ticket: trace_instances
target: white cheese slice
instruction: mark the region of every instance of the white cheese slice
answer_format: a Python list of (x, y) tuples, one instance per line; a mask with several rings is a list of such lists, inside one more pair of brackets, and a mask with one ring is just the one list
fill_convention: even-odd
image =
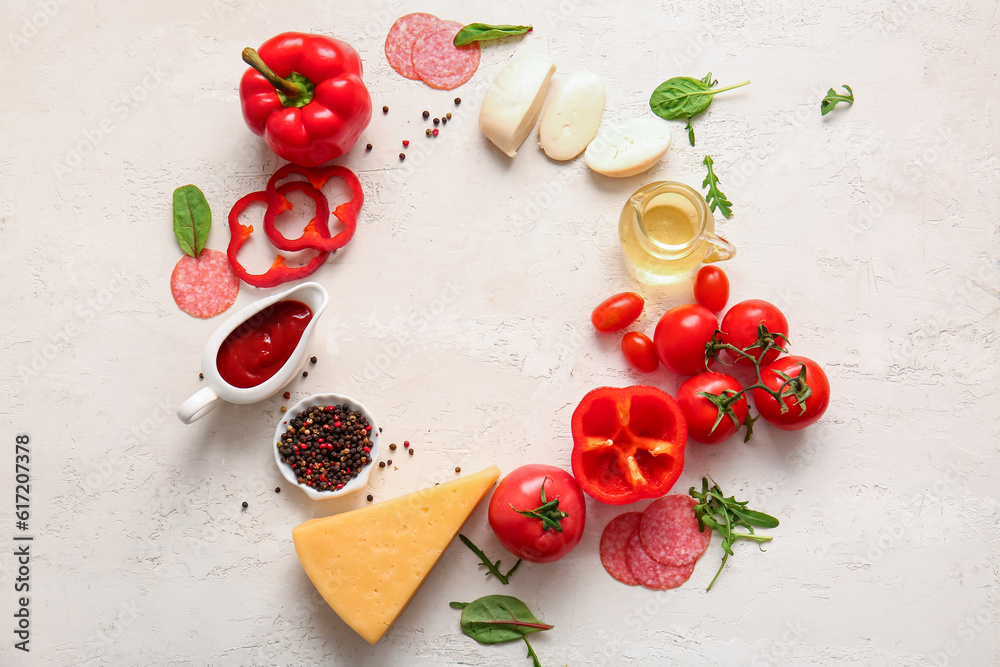
[(569, 160), (580, 154), (595, 137), (599, 128), (606, 98), (605, 86), (600, 78), (591, 72), (585, 70), (573, 74), (564, 81), (557, 83), (557, 91), (543, 113), (539, 127), (539, 143), (547, 156), (556, 160)]
[(482, 102), (479, 119), (480, 128), (486, 137), (508, 156), (514, 157), (521, 144), (531, 131), (540, 113), (551, 77), (557, 68), (553, 63), (534, 56), (525, 56), (508, 64), (493, 81)]
[(658, 118), (639, 118), (627, 122), (597, 136), (588, 146), (585, 153), (585, 162), (594, 172), (613, 177), (623, 177), (632, 176), (646, 171), (655, 165), (666, 151), (670, 143), (670, 133), (667, 123)]

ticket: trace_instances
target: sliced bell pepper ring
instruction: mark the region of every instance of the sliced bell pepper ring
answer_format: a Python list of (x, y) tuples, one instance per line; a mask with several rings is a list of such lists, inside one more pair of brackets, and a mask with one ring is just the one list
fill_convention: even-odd
[[(319, 268), (329, 256), (330, 252), (317, 251), (316, 256), (303, 266), (288, 266), (285, 262), (285, 257), (278, 254), (270, 268), (263, 274), (251, 274), (239, 262), (237, 256), (239, 251), (253, 231), (253, 225), (245, 226), (239, 222), (239, 217), (246, 208), (257, 203), (268, 204), (268, 214), (272, 210), (265, 190), (248, 194), (236, 202), (230, 211), (228, 219), (231, 237), (227, 250), (228, 261), (236, 274), (246, 283), (260, 288), (273, 287), (289, 281), (307, 277)], [(329, 231), (326, 227), (326, 221), (329, 216), (329, 209), (326, 197), (307, 182), (296, 181), (280, 185), (276, 191), (282, 195), (276, 203), (279, 210), (275, 211), (274, 217), (292, 209), (292, 203), (283, 195), (290, 190), (298, 190), (312, 198), (316, 207), (316, 216), (308, 223), (307, 228), (313, 228), (321, 238), (329, 238)]]
[(662, 496), (668, 492), (682, 472), (687, 434), (687, 422), (675, 398), (657, 388), (638, 385), (624, 388), (602, 387), (591, 391), (583, 398), (572, 416), (572, 433), (574, 445), (571, 461), (573, 474), (584, 491), (600, 502), (619, 505)]
[[(268, 208), (264, 218), (264, 229), (272, 244), (280, 250), (291, 251), (310, 249), (331, 252), (344, 246), (355, 235), (357, 216), (363, 203), (364, 197), (360, 182), (354, 173), (342, 166), (334, 165), (323, 167), (307, 168), (292, 164), (287, 164), (275, 172), (268, 182), (267, 187)], [(277, 184), (292, 173), (303, 176), (317, 190), (321, 190), (331, 178), (340, 178), (344, 180), (352, 192), (352, 198), (336, 207), (332, 214), (343, 223), (344, 229), (331, 237), (329, 233), (323, 234), (329, 227), (328, 223), (321, 227), (311, 224), (307, 226), (302, 235), (295, 239), (287, 239), (275, 226), (275, 219), (281, 211), (283, 197)]]

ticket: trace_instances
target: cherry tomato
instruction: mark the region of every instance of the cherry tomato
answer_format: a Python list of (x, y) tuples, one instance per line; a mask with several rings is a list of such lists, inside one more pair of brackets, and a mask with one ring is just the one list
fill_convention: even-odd
[[(563, 469), (551, 465), (529, 464), (516, 469), (500, 481), (489, 503), (488, 516), (490, 525), (502, 545), (519, 558), (538, 563), (552, 562), (561, 558), (571, 551), (580, 541), (585, 527), (586, 509), (583, 493), (573, 476)], [(540, 512), (542, 505), (556, 501), (552, 507)], [(537, 516), (526, 516), (519, 511), (537, 512)]]
[(626, 334), (622, 341), (622, 351), (629, 363), (637, 370), (644, 373), (651, 373), (659, 368), (659, 361), (654, 343), (649, 337), (642, 333), (633, 331)]
[[(828, 378), (820, 366), (810, 359), (799, 356), (785, 356), (761, 369), (762, 380), (770, 389), (777, 390), (786, 380), (778, 373), (782, 373), (792, 379), (782, 400), (787, 408), (786, 412), (781, 412), (781, 406), (775, 398), (760, 388), (752, 389), (755, 406), (765, 420), (779, 428), (786, 430), (799, 430), (816, 422), (823, 414), (829, 405), (830, 389)], [(804, 384), (798, 378), (805, 368)], [(803, 396), (804, 400), (800, 406), (799, 396)]]
[(736, 379), (726, 374), (715, 372), (705, 372), (694, 376), (685, 381), (678, 390), (677, 399), (688, 422), (688, 437), (704, 444), (716, 444), (725, 440), (735, 434), (746, 418), (748, 411), (746, 395), (742, 395), (730, 405), (719, 421), (720, 408), (708, 398), (697, 394), (704, 392), (722, 396), (724, 392), (738, 392), (743, 388)]
[[(789, 330), (788, 323), (782, 312), (774, 305), (760, 299), (751, 299), (736, 304), (724, 315), (720, 329), (722, 333), (721, 341), (732, 345), (750, 354), (763, 365), (769, 364), (781, 354), (781, 350), (771, 347), (761, 360), (760, 347), (750, 347), (758, 345), (758, 324), (763, 323), (771, 334), (780, 334), (787, 337)], [(727, 351), (728, 358), (735, 359), (739, 365), (752, 366), (751, 362), (745, 358)], [(775, 337), (773, 342), (784, 348), (788, 342), (779, 337)]]
[(597, 306), (594, 310), (591, 317), (592, 323), (596, 330), (606, 333), (622, 330), (634, 322), (640, 315), (643, 309), (644, 301), (640, 295), (632, 292), (624, 292), (610, 297)]
[(697, 303), (713, 312), (719, 312), (723, 310), (729, 298), (730, 286), (728, 278), (723, 270), (713, 265), (705, 265), (697, 273), (694, 285), (694, 295)]
[(707, 308), (693, 303), (676, 307), (666, 312), (659, 321), (654, 332), (654, 341), (660, 362), (670, 370), (681, 375), (693, 375), (707, 370), (705, 359), (705, 346), (712, 338), (718, 326), (718, 320)]

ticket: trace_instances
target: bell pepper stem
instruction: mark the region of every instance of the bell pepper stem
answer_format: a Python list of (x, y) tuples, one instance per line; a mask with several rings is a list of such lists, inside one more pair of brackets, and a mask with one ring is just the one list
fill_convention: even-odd
[(247, 46), (242, 52), (242, 59), (249, 65), (267, 79), (273, 86), (284, 94), (288, 99), (293, 100), (302, 96), (305, 92), (303, 87), (276, 74), (261, 58), (255, 49)]

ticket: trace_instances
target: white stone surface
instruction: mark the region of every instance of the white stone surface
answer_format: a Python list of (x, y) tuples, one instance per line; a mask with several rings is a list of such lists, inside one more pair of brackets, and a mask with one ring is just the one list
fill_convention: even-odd
[[(1000, 276), (998, 145), (998, 23), (995, 2), (740, 0), (527, 3), (247, 1), (96, 2), (92, 0), (10, 0), (1, 25), (0, 273), (4, 303), (0, 504), (0, 660), (3, 665), (525, 665), (523, 645), (482, 646), (462, 635), (448, 601), (501, 592), (520, 596), (556, 629), (532, 641), (544, 665), (995, 665), (1000, 658), (1000, 489), (998, 373)], [(209, 247), (226, 247), (226, 214), (237, 197), (262, 187), (281, 162), (241, 122), (237, 93), (241, 49), (289, 29), (335, 34), (359, 48), (376, 109), (370, 128), (342, 162), (359, 172), (367, 197), (356, 240), (314, 275), (334, 297), (312, 346), (321, 362), (291, 388), (293, 399), (324, 390), (355, 395), (378, 414), (390, 441), (411, 440), (417, 453), (372, 476), (371, 491), (379, 501), (496, 462), (505, 472), (528, 460), (569, 466), (571, 410), (591, 387), (649, 382), (674, 392), (679, 382), (665, 371), (643, 378), (629, 370), (618, 351), (619, 336), (597, 336), (587, 320), (595, 303), (635, 286), (622, 267), (615, 226), (621, 204), (641, 184), (668, 178), (699, 186), (706, 152), (712, 155), (735, 214), (718, 228), (741, 252), (726, 265), (736, 300), (757, 296), (781, 305), (792, 325), (793, 350), (822, 362), (833, 385), (833, 403), (819, 425), (792, 435), (762, 425), (752, 443), (690, 448), (679, 491), (709, 474), (725, 489), (782, 519), (766, 554), (742, 543), (712, 592), (704, 590), (722, 553), (718, 536), (684, 588), (660, 593), (619, 585), (603, 572), (596, 552), (602, 527), (623, 509), (589, 503), (588, 531), (576, 551), (557, 564), (523, 566), (508, 588), (484, 578), (468, 550), (453, 544), (388, 636), (369, 647), (322, 603), (296, 561), (289, 530), (302, 520), (365, 505), (364, 495), (318, 505), (287, 486), (274, 467), (268, 443), (283, 400), (224, 407), (190, 427), (172, 415), (181, 400), (198, 389), (200, 346), (221, 319), (201, 322), (177, 310), (167, 280), (180, 254), (171, 230), (170, 192), (189, 181), (203, 188), (216, 216)], [(712, 73), (724, 84), (751, 79), (752, 85), (724, 95), (696, 123), (698, 146), (686, 145), (682, 122), (661, 165), (641, 176), (613, 181), (588, 172), (581, 159), (557, 164), (527, 143), (512, 161), (482, 138), (474, 121), (484, 87), (511, 57), (531, 53), (551, 59), (566, 73), (585, 67), (605, 78), (608, 123), (646, 114), (651, 89), (670, 76)], [(393, 19), (414, 10), (466, 22), (533, 23), (525, 39), (486, 47), (480, 73), (453, 94), (401, 79), (385, 63), (381, 44)], [(31, 653), (14, 650), (14, 437), (31, 437)], [(858, 103), (821, 118), (818, 103), (828, 86), (852, 85)], [(659, 314), (691, 295), (650, 292), (640, 327), (650, 332)], [(496, 558), (503, 553), (479, 509), (464, 530)], [(433, 142), (424, 138), (424, 108), (455, 117)], [(405, 164), (396, 158), (402, 138), (412, 141)], [(244, 288), (236, 306), (268, 292)]]

